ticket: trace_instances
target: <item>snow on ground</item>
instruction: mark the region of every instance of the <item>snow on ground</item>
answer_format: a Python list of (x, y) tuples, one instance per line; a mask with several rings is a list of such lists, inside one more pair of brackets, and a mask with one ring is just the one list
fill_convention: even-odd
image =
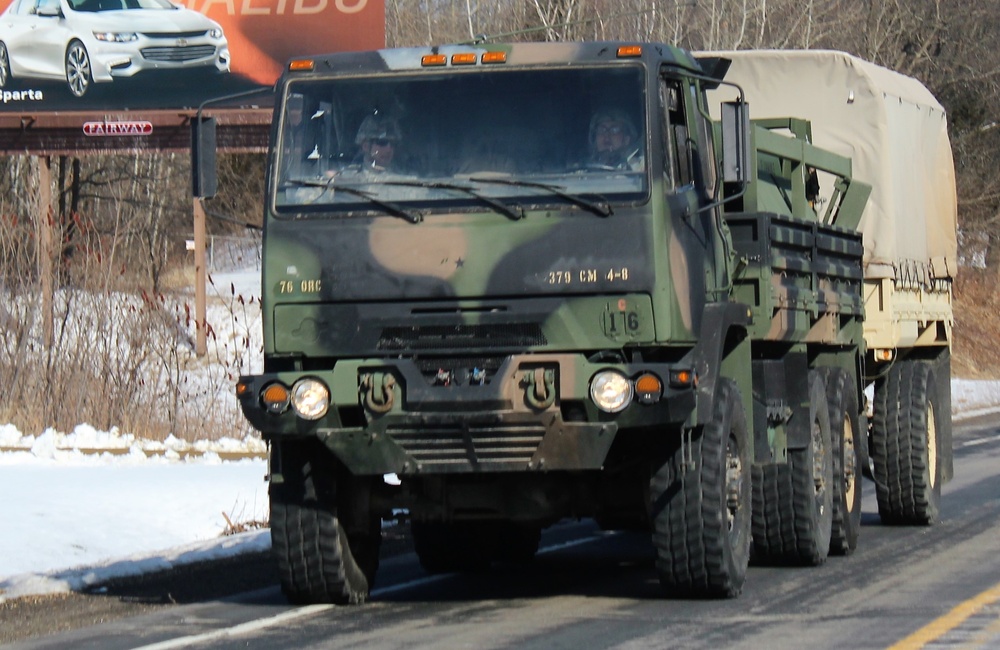
[(958, 421), (974, 417), (1000, 412), (1000, 381), (992, 380), (974, 380), (952, 379), (952, 402), (953, 420)]
[[(147, 445), (137, 443), (123, 449), (110, 433), (101, 435), (88, 427), (79, 427), (83, 435), (60, 436), (49, 432), (33, 440), (1, 426), (0, 444), (25, 448), (21, 451), (0, 453), (0, 521), (4, 521), (4, 534), (0, 536), (0, 600), (23, 595), (78, 590), (108, 579), (269, 547), (270, 539), (267, 530), (220, 538), (231, 522), (235, 525), (267, 521), (266, 461), (259, 457), (232, 462), (221, 460), (219, 454), (234, 451), (235, 441), (200, 445), (199, 454), (180, 459), (177, 453), (151, 456)], [(101, 440), (117, 452), (92, 455), (65, 449), (65, 442), (76, 437), (87, 442), (82, 448), (95, 449), (94, 441)], [(258, 450), (251, 445), (243, 447), (248, 454)]]
[[(26, 435), (11, 425), (0, 423), (0, 517), (4, 530), (0, 538), (0, 601), (24, 595), (79, 590), (105, 580), (270, 547), (269, 531), (263, 530), (221, 537), (229, 526), (268, 521), (265, 447), (259, 436), (190, 443), (171, 436), (162, 442), (142, 440), (120, 430), (100, 431), (84, 423), (68, 433), (51, 430)], [(184, 380), (193, 387), (187, 399), (208, 400), (214, 409), (238, 411), (227, 371), (260, 372), (260, 267), (210, 274), (208, 320), (218, 335), (205, 360), (191, 363)], [(245, 336), (248, 341), (242, 345), (232, 343)]]

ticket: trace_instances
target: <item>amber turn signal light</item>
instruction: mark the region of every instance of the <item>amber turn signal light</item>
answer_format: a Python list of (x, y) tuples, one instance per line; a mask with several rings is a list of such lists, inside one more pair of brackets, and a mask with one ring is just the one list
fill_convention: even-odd
[(876, 361), (885, 362), (891, 361), (894, 355), (892, 349), (876, 349), (873, 353), (874, 357)]
[(669, 384), (671, 388), (688, 388), (696, 385), (696, 376), (692, 370), (686, 369), (680, 369), (676, 370), (671, 370), (669, 377)]
[(284, 412), (289, 406), (291, 395), (289, 389), (280, 383), (272, 383), (265, 388), (261, 395), (263, 404), (268, 411), (272, 413), (277, 414)]
[(642, 404), (652, 404), (658, 402), (662, 395), (662, 383), (659, 377), (650, 373), (646, 373), (637, 378), (635, 382), (635, 390), (638, 401)]

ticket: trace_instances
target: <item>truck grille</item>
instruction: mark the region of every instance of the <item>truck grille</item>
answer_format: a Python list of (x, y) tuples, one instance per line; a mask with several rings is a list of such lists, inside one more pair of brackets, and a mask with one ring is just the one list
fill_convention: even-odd
[[(439, 380), (442, 371), (447, 372), (455, 385), (489, 385), (506, 358), (506, 357), (420, 357), (413, 360), (429, 385), (441, 385)], [(482, 373), (481, 381), (476, 380), (476, 370)]]
[(387, 432), (397, 444), (423, 466), (424, 471), (437, 466), (496, 464), (504, 465), (508, 469), (523, 469), (532, 458), (541, 442), (545, 432), (543, 427), (533, 424), (520, 426), (507, 424), (502, 426), (470, 425), (467, 432), (461, 426), (441, 425), (418, 429), (390, 427)]
[(480, 325), (430, 325), (406, 327), (387, 327), (383, 329), (377, 346), (379, 350), (388, 351), (424, 350), (431, 349), (473, 349), (522, 348), (546, 345), (546, 340), (538, 324), (512, 324)]
[(151, 61), (170, 62), (185, 62), (210, 57), (214, 55), (215, 51), (215, 45), (207, 44), (209, 45), (186, 46), (154, 47), (143, 48), (141, 52), (144, 58)]

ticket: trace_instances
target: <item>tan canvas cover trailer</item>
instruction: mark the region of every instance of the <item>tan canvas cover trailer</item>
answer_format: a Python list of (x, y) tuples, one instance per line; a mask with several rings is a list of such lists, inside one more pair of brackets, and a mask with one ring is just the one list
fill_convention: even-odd
[[(957, 205), (954, 169), (944, 108), (919, 81), (842, 52), (815, 50), (750, 50), (704, 53), (733, 60), (726, 79), (743, 87), (752, 118), (793, 117), (811, 120), (814, 144), (852, 159), (854, 177), (873, 186), (860, 226), (864, 235), (866, 290), (866, 339), (869, 350), (928, 345), (950, 345), (952, 321), (951, 280), (957, 268)], [(735, 99), (735, 89), (723, 85), (711, 94), (710, 104), (716, 111), (720, 102)], [(832, 187), (821, 178), (822, 196), (829, 197)]]

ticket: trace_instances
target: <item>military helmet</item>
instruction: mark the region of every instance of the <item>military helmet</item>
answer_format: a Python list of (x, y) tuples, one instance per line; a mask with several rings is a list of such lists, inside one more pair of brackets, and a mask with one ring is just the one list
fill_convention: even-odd
[(636, 128), (632, 120), (624, 110), (617, 108), (609, 108), (597, 111), (593, 116), (590, 123), (589, 134), (589, 142), (594, 143), (598, 126), (604, 122), (616, 122), (620, 124), (624, 133), (628, 138), (630, 142), (635, 142), (638, 136)]
[(397, 141), (401, 139), (400, 129), (396, 120), (390, 117), (376, 113), (365, 117), (360, 126), (355, 141), (359, 145), (367, 140), (378, 139), (383, 139)]

